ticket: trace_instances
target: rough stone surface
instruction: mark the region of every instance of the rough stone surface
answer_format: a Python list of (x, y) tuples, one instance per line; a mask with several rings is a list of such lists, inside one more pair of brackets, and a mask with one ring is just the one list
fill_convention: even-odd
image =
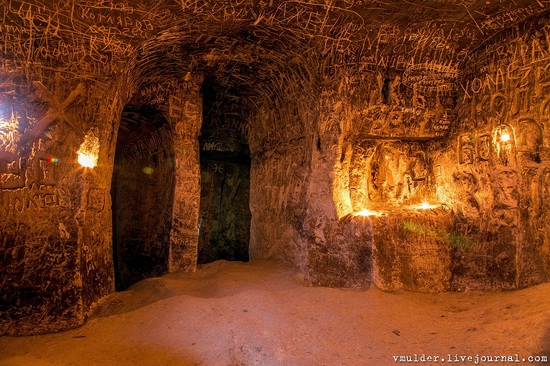
[[(14, 130), (2, 129), (2, 146), (19, 157), (0, 161), (0, 200), (3, 206), (1, 213), (2, 230), (0, 235), (2, 246), (2, 304), (0, 308), (2, 323), (1, 334), (25, 334), (59, 330), (83, 324), (87, 307), (113, 290), (110, 199), (109, 191), (110, 177), (103, 174), (112, 168), (107, 153), (114, 146), (109, 144), (113, 132), (112, 119), (120, 118), (115, 105), (104, 101), (114, 101), (122, 82), (107, 91), (106, 86), (90, 83), (60, 83), (61, 74), (54, 74), (22, 89), (11, 98), (9, 111), (4, 111), (2, 117)], [(83, 141), (90, 135), (95, 135), (102, 147), (99, 156), (102, 167), (92, 172), (77, 165), (77, 153)], [(73, 120), (80, 120), (79, 128), (74, 128)], [(100, 93), (105, 97), (101, 101), (96, 97)], [(35, 132), (45, 128), (45, 132)]]
[(373, 218), (374, 260), (374, 282), (380, 289), (392, 291), (400, 289), (423, 292), (440, 292), (447, 291), (451, 289), (453, 238), (450, 230), (452, 219), (449, 213), (441, 209), (435, 210), (416, 210), (416, 212), (390, 212), (387, 217)]
[(202, 76), (195, 75), (177, 88), (175, 96), (171, 97), (168, 118), (171, 123), (174, 132), (173, 139), (174, 146), (175, 174), (174, 201), (172, 212), (172, 223), (170, 243), (169, 266), (169, 271), (190, 270), (195, 270), (198, 247), (198, 228), (200, 197), (200, 160), (198, 136), (200, 132), (202, 120), (202, 102), (200, 91)]
[(270, 259), (288, 262), (293, 264), (300, 268), (304, 268), (307, 261), (304, 240), (304, 228), (305, 210), (304, 208), (307, 178), (307, 167), (305, 163), (309, 160), (305, 150), (300, 147), (289, 147), (288, 153), (272, 152), (260, 157), (253, 157), (251, 171), (251, 182), (250, 205), (252, 214), (250, 252), (251, 259)]
[[(198, 259), (201, 187), (200, 150), (250, 151), (250, 258), (288, 262), (301, 271), (312, 285), (368, 287), (373, 281), (386, 289), (407, 288), (420, 291), (517, 289), (547, 281), (550, 275), (550, 226), (546, 221), (550, 195), (550, 132), (548, 0), (503, 2), (465, 1), (302, 2), (230, 1), (224, 3), (195, 1), (88, 1), (80, 3), (1, 0), (0, 11), (4, 17), (0, 33), (0, 334), (25, 334), (64, 329), (82, 324), (96, 302), (114, 290), (113, 239), (155, 242), (160, 234), (166, 246), (139, 257), (156, 263), (134, 279), (161, 272), (167, 255), (167, 271), (194, 271)], [(169, 126), (173, 158), (173, 202), (159, 205), (172, 214), (161, 232), (113, 232), (111, 184), (122, 114), (126, 106), (142, 106), (160, 111)], [(83, 169), (77, 162), (77, 151), (90, 148), (98, 158), (97, 167)], [(132, 155), (150, 158), (159, 152), (144, 135)], [(440, 211), (419, 213), (412, 206), (424, 202), (442, 206)], [(364, 219), (357, 214), (365, 210), (386, 211), (384, 217)], [(209, 123), (203, 146), (198, 143), (203, 119)], [(153, 195), (136, 211), (155, 205)], [(159, 192), (158, 198), (170, 196), (171, 190)], [(226, 209), (224, 221), (234, 214)]]
[(547, 182), (550, 146), (547, 134), (549, 121), (547, 87), (550, 80), (546, 72), (548, 55), (547, 32), (548, 20), (536, 19), (525, 24), (519, 29), (511, 30), (472, 56), (461, 81), (458, 108), (459, 122), (454, 129), (448, 148), (434, 163), (439, 200), (449, 205), (455, 214), (454, 230), (464, 236), (462, 247), (455, 255), (458, 260), (453, 289), (514, 289), (548, 281), (548, 226), (542, 223), (548, 205)]

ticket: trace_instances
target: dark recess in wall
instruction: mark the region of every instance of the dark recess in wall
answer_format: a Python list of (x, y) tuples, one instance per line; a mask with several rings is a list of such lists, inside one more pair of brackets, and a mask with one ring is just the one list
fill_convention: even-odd
[(250, 166), (250, 159), (245, 154), (226, 152), (203, 152), (201, 154), (201, 199), (199, 223), (199, 243), (198, 264), (208, 263), (213, 261), (220, 260), (249, 261), (248, 247), (250, 236), (250, 220), (251, 216), (249, 206)]
[(148, 107), (127, 107), (123, 112), (121, 125), (118, 136), (111, 193), (113, 205), (113, 248), (115, 271), (115, 285), (117, 290), (123, 290), (144, 278), (162, 275), (168, 271), (169, 244), (174, 190), (174, 157), (170, 128), (161, 113)]
[(249, 205), (250, 185), (250, 152), (246, 135), (246, 118), (237, 96), (245, 92), (236, 85), (229, 90), (222, 87), (214, 74), (205, 78), (202, 88), (203, 96), (203, 122), (200, 139), (201, 193), (199, 223), (198, 264), (221, 260), (249, 261), (250, 224), (251, 216)]

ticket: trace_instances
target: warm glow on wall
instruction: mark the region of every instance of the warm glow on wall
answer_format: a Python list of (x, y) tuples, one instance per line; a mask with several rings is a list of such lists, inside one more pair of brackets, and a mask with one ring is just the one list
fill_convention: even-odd
[(18, 123), (16, 118), (12, 114), (12, 118), (7, 120), (4, 116), (0, 115), (0, 144), (4, 143), (5, 144), (13, 143), (15, 139), (15, 134), (18, 128)]
[(84, 141), (77, 152), (78, 156), (78, 161), (81, 166), (89, 168), (93, 168), (97, 165), (98, 161), (99, 149), (99, 140), (97, 136), (94, 132), (91, 131), (86, 134)]
[(8, 131), (9, 127), (9, 123), (2, 118), (0, 116), (0, 132), (4, 133)]
[(503, 146), (514, 142), (514, 132), (512, 127), (508, 125), (501, 125), (494, 130), (494, 136), (493, 141), (496, 143), (502, 144)]
[(503, 132), (500, 137), (500, 141), (502, 142), (506, 142), (510, 141), (511, 138), (509, 133), (507, 132)]
[(97, 158), (92, 155), (79, 152), (78, 155), (78, 161), (81, 166), (89, 168), (94, 168), (97, 164)]
[(376, 211), (365, 209), (364, 210), (354, 213), (353, 216), (360, 216), (367, 217), (372, 216), (379, 217), (384, 215), (385, 213), (382, 211)]
[(411, 208), (416, 209), (420, 209), (425, 210), (430, 209), (434, 209), (440, 206), (428, 203), (430, 202), (424, 201), (420, 204), (418, 205), (412, 205)]

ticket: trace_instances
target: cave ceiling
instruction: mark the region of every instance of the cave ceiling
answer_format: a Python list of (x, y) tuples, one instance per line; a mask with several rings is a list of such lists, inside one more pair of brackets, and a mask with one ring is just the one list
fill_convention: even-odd
[[(137, 1), (73, 0), (35, 1), (1, 0), (0, 11), (3, 18), (0, 43), (0, 66), (4, 69), (46, 69), (90, 79), (107, 79), (113, 75), (127, 72), (143, 86), (173, 78), (186, 78), (188, 71), (201, 71), (213, 80), (212, 84), (229, 94), (244, 94), (265, 82), (272, 82), (283, 74), (288, 78), (316, 78), (323, 70), (345, 66), (359, 70), (372, 69), (402, 70), (424, 68), (436, 69), (453, 77), (471, 52), (505, 29), (516, 26), (528, 18), (546, 12), (550, 6), (549, 0), (397, 0), (329, 1), (313, 0), (295, 1), (249, 0), (206, 1), (196, 0), (147, 0)], [(14, 81), (0, 80), (0, 93)]]

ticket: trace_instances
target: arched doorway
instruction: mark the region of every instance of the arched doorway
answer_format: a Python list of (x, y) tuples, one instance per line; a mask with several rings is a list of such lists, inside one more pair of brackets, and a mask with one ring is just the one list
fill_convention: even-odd
[(170, 126), (162, 114), (157, 110), (143, 106), (127, 106), (123, 111), (117, 142), (111, 190), (113, 219), (113, 253), (115, 269), (115, 290), (122, 290), (145, 278), (161, 275), (168, 271), (168, 261), (170, 234), (174, 193), (174, 153)]

